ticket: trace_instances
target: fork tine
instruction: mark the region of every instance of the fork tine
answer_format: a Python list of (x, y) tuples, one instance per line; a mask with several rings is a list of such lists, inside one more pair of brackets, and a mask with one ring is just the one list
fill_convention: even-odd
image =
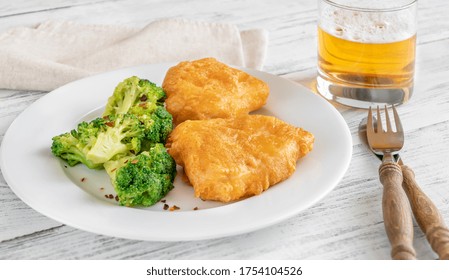
[(403, 128), (398, 114), (396, 109), (394, 105), (392, 106), (394, 115), (395, 122), (396, 128), (397, 133), (398, 132), (403, 132)]
[(367, 138), (369, 146), (372, 146), (373, 144), (374, 143), (370, 143), (370, 139), (372, 140), (375, 135), (373, 134), (375, 134), (373, 122), (372, 108), (370, 106), (369, 108), (366, 127)]
[(387, 130), (385, 131), (390, 132), (392, 131), (392, 129), (389, 116), (388, 110), (386, 104), (385, 106), (385, 112), (386, 122)]
[(369, 108), (367, 120), (367, 133), (370, 134), (374, 133), (374, 129), (372, 117), (372, 110), (370, 106)]
[(382, 124), (382, 120), (380, 114), (380, 109), (378, 105), (377, 108), (377, 133), (379, 133), (383, 132)]

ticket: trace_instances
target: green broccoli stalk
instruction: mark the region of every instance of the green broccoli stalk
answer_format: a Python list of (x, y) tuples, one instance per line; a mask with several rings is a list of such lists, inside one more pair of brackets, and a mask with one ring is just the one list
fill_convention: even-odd
[(109, 116), (105, 124), (106, 128), (97, 135), (97, 138), (95, 143), (87, 153), (86, 158), (96, 164), (100, 164), (110, 160), (132, 154), (138, 153), (141, 149), (141, 142), (144, 136), (144, 129), (141, 123), (134, 115), (128, 114), (120, 115)]
[(145, 151), (136, 156), (127, 156), (114, 161), (109, 161), (103, 164), (110, 178), (119, 199), (120, 205), (129, 206), (149, 206), (153, 205), (162, 199), (173, 187), (173, 182), (176, 175), (176, 164), (172, 157), (167, 152), (163, 144), (155, 144), (149, 151)]
[(65, 160), (70, 166), (74, 166), (79, 163), (85, 164), (88, 168), (95, 169), (101, 169), (103, 168), (102, 164), (92, 162), (92, 161), (86, 158), (86, 155), (91, 148), (95, 143), (99, 133), (104, 130), (105, 124), (104, 126), (105, 121), (101, 118), (97, 118), (89, 123), (85, 122), (78, 123), (77, 129), (54, 137), (52, 138), (53, 142), (51, 148), (52, 154)]
[(167, 112), (163, 106), (163, 102), (166, 96), (162, 88), (147, 80), (140, 79), (134, 76), (126, 79), (117, 86), (113, 94), (109, 99), (104, 112), (103, 116), (128, 113), (136, 116), (145, 128), (145, 141), (152, 143), (165, 143), (167, 136), (173, 130), (172, 116)]
[(82, 122), (73, 130), (69, 133), (65, 133), (54, 137), (51, 149), (54, 155), (67, 161), (71, 167), (79, 163), (85, 164), (88, 168), (95, 169), (101, 169), (103, 163), (109, 160), (124, 156), (136, 154), (141, 150), (142, 141), (145, 135), (143, 126), (139, 120), (133, 115), (129, 114), (110, 116), (106, 118), (98, 118), (88, 123)]

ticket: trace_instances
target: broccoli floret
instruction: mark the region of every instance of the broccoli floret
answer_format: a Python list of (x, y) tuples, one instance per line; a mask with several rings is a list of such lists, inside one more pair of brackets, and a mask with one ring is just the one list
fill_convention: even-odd
[(133, 115), (129, 114), (122, 115), (115, 115), (107, 117), (107, 121), (104, 123), (105, 129), (98, 134), (95, 143), (87, 153), (86, 158), (96, 164), (104, 163), (109, 160), (133, 154), (137, 154), (141, 149), (141, 142), (144, 137), (144, 128), (140, 121)]
[(163, 144), (155, 144), (149, 151), (145, 151), (136, 156), (127, 156), (114, 161), (107, 161), (104, 166), (111, 179), (111, 181), (118, 196), (120, 205), (129, 206), (149, 206), (153, 205), (162, 199), (173, 187), (173, 182), (176, 175), (176, 164), (172, 157), (167, 152)]
[(117, 86), (113, 94), (109, 99), (103, 116), (107, 116), (111, 114), (123, 114), (128, 113), (136, 116), (145, 128), (145, 141), (152, 143), (165, 143), (166, 138), (173, 128), (172, 118), (171, 114), (167, 112), (163, 106), (163, 102), (166, 96), (162, 88), (147, 80), (140, 79), (134, 76), (126, 79)]
[(101, 163), (95, 163), (85, 157), (86, 155), (91, 148), (95, 143), (99, 133), (104, 130), (104, 119), (98, 118), (89, 123), (85, 122), (78, 124), (77, 128), (71, 131), (52, 138), (53, 142), (51, 148), (52, 154), (65, 160), (70, 166), (74, 166), (79, 163), (85, 164), (88, 168), (95, 169), (102, 169), (103, 167)]
[(65, 133), (58, 136), (54, 137), (51, 149), (53, 154), (67, 161), (71, 167), (81, 162), (91, 169), (101, 169), (103, 163), (109, 160), (124, 156), (136, 154), (141, 150), (142, 141), (145, 135), (143, 126), (139, 120), (133, 115), (129, 114), (109, 116), (106, 118), (98, 118), (88, 123), (82, 122), (73, 130), (69, 133)]
[[(166, 139), (169, 134), (173, 129), (173, 118), (171, 114), (167, 112), (164, 107), (158, 106), (154, 112), (150, 114), (136, 114), (139, 119), (145, 128), (145, 141), (152, 143), (165, 143)], [(130, 111), (133, 113), (134, 115), (134, 111)]]
[(108, 100), (103, 116), (119, 114), (131, 113), (130, 110), (133, 107), (146, 107), (146, 111), (150, 112), (150, 113), (154, 111), (158, 105), (162, 105), (165, 99), (166, 95), (162, 88), (147, 80), (132, 76), (119, 83), (115, 89), (113, 95)]

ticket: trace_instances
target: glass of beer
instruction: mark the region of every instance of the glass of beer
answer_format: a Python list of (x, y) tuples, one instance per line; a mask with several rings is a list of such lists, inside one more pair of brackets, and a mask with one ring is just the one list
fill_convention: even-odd
[(413, 91), (413, 84), (416, 41), (416, 20), (417, 0), (379, 0), (375, 1), (369, 0), (318, 0), (319, 21), (318, 26), (318, 67), (317, 88), (320, 94), (328, 99), (351, 107), (366, 108), (373, 105), (399, 105), (409, 100)]

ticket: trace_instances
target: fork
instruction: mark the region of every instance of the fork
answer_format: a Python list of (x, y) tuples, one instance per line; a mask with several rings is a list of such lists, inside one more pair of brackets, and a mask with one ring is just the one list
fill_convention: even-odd
[(382, 202), (383, 215), (386, 232), (392, 248), (391, 253), (392, 259), (404, 259), (409, 260), (416, 259), (416, 253), (413, 247), (413, 227), (412, 214), (406, 194), (402, 187), (403, 177), (401, 168), (399, 164), (395, 162), (393, 155), (401, 150), (404, 144), (404, 133), (397, 111), (392, 105), (394, 116), (396, 131), (393, 131), (386, 105), (385, 108), (386, 130), (383, 130), (380, 110), (377, 106), (377, 130), (374, 129), (372, 111), (371, 107), (369, 108), (367, 124), (367, 136), (368, 142), (372, 150), (377, 154), (383, 155), (382, 163), (379, 168), (379, 174), (380, 180), (384, 188)]

